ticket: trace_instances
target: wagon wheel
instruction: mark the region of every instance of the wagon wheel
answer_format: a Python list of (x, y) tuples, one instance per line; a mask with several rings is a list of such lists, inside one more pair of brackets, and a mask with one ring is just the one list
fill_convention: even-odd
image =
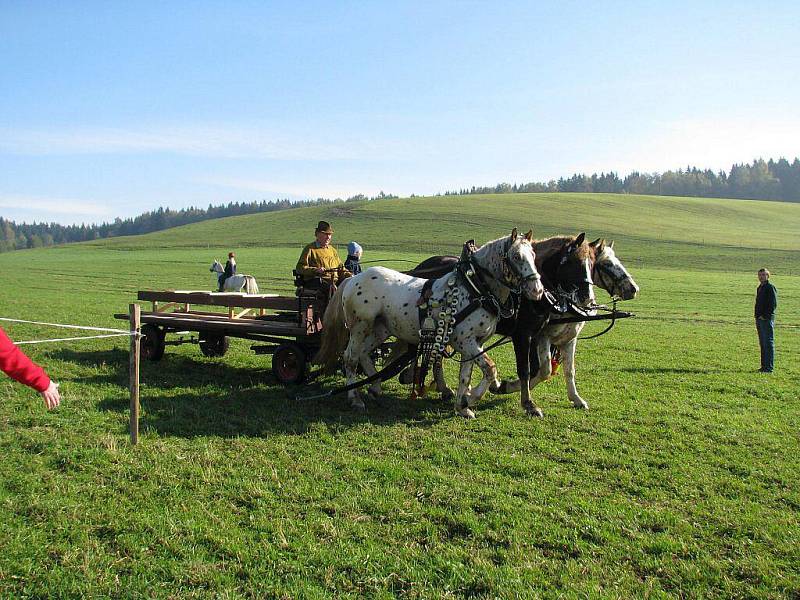
[(306, 363), (306, 354), (301, 346), (292, 342), (279, 345), (275, 350), (272, 361), (272, 371), (280, 383), (286, 385), (302, 383), (305, 379)]
[(201, 332), (199, 336), (199, 344), (201, 352), (208, 357), (221, 357), (225, 355), (229, 346), (229, 339), (225, 336), (220, 334), (205, 332)]
[(165, 349), (165, 331), (154, 324), (146, 324), (141, 328), (140, 353), (145, 360), (158, 361), (163, 357)]

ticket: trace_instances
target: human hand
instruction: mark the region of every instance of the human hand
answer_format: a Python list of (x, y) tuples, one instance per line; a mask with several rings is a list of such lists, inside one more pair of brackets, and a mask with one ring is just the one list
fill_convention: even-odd
[(60, 394), (58, 390), (58, 386), (55, 382), (51, 381), (47, 389), (40, 393), (41, 394), (45, 402), (46, 407), (51, 410), (58, 406), (60, 404), (61, 398)]
[(324, 275), (326, 273), (326, 269), (322, 268), (323, 267), (319, 267), (315, 269), (316, 273), (320, 275)]

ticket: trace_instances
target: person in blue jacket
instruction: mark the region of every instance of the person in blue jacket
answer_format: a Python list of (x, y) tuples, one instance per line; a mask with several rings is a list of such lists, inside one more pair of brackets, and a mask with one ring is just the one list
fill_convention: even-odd
[(769, 282), (770, 272), (765, 268), (761, 268), (757, 273), (760, 284), (757, 289), (754, 313), (759, 340), (761, 355), (761, 364), (760, 373), (772, 373), (774, 366), (774, 322), (777, 305), (777, 289)]
[(362, 268), (360, 264), (360, 260), (363, 253), (362, 247), (356, 241), (351, 241), (348, 245), (348, 255), (344, 264), (346, 269), (355, 275), (361, 272)]

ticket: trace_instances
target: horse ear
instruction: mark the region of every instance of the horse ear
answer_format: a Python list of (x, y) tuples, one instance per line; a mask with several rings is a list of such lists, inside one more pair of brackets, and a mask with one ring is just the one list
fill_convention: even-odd
[(614, 241), (612, 240), (609, 245), (610, 248), (613, 249), (614, 243)]
[(532, 229), (528, 229), (530, 230), (524, 236), (527, 241), (531, 242), (533, 238), (532, 237)]
[(604, 240), (602, 238), (598, 238), (589, 244), (590, 246), (594, 248), (598, 251), (602, 250), (602, 249), (605, 244)]
[(577, 237), (575, 240), (575, 245), (578, 246), (582, 245), (585, 239), (585, 232), (581, 232)]
[(516, 227), (515, 227), (512, 229), (511, 236), (512, 241), (516, 240), (517, 236), (518, 236), (518, 232)]

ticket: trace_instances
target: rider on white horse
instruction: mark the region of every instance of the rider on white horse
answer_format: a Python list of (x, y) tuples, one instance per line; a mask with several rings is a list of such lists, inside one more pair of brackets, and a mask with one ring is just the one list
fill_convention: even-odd
[(220, 262), (215, 259), (209, 270), (214, 273), (216, 278), (215, 283), (219, 292), (234, 292), (239, 293), (244, 292), (250, 294), (259, 294), (258, 286), (254, 277), (250, 275), (236, 273), (236, 265), (234, 253), (229, 253), (229, 260), (224, 268)]
[(225, 280), (232, 276), (236, 275), (236, 271), (237, 267), (234, 252), (229, 252), (228, 256), (228, 260), (226, 262), (223, 273), (219, 274), (219, 291), (222, 292)]

